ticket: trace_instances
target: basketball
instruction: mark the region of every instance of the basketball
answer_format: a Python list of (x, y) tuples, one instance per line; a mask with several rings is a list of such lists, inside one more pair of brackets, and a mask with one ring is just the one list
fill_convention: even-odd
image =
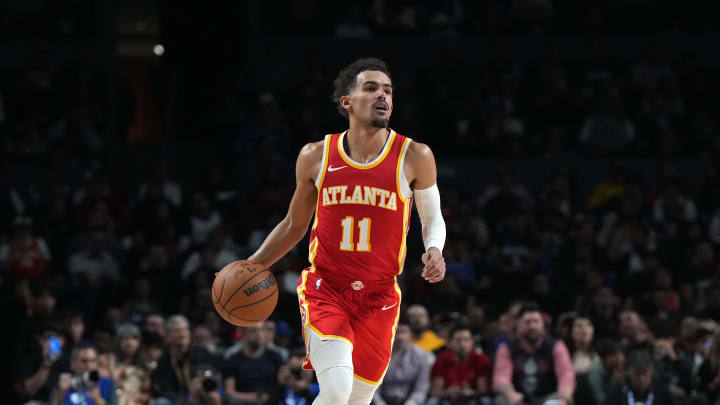
[(215, 309), (225, 320), (237, 326), (253, 326), (266, 319), (273, 311), (277, 303), (278, 297), (277, 283), (273, 274), (268, 270), (258, 270), (253, 263), (245, 260), (240, 260), (229, 263), (217, 273), (212, 288), (212, 298)]

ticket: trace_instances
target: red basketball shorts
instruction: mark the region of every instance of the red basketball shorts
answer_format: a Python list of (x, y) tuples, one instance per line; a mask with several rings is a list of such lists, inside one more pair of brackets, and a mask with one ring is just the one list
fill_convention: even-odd
[[(307, 347), (307, 330), (311, 329), (324, 338), (333, 338), (346, 341), (353, 346), (352, 359), (355, 377), (363, 381), (377, 385), (382, 381), (390, 360), (392, 345), (399, 315), (401, 295), (398, 285), (392, 280), (380, 284), (332, 280), (325, 278), (315, 268), (307, 268), (301, 274), (297, 289), (303, 326), (303, 333)], [(304, 369), (312, 369), (309, 353), (304, 364)]]

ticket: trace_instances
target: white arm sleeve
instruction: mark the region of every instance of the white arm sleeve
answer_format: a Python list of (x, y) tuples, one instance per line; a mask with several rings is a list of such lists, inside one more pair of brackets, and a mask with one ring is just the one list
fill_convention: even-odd
[(414, 196), (418, 212), (422, 225), (422, 232), (424, 244), (426, 251), (431, 247), (436, 247), (442, 252), (444, 246), (446, 235), (446, 229), (444, 220), (441, 211), (440, 196), (438, 188), (435, 184), (428, 188), (420, 190), (414, 190)]

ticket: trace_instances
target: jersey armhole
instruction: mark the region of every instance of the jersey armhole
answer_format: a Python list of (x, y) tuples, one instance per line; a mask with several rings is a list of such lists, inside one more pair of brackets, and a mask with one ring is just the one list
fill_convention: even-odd
[(400, 168), (398, 176), (398, 190), (404, 199), (408, 199), (412, 198), (413, 194), (412, 190), (407, 179), (404, 168), (404, 161), (408, 148), (413, 139), (407, 138), (407, 139), (402, 148), (400, 155), (399, 166)]
[(324, 176), (325, 170), (327, 166), (327, 160), (329, 159), (328, 152), (328, 148), (330, 140), (331, 135), (326, 135), (324, 140), (323, 147), (323, 152), (321, 162), (322, 162), (321, 167), (315, 179), (315, 187), (319, 190)]

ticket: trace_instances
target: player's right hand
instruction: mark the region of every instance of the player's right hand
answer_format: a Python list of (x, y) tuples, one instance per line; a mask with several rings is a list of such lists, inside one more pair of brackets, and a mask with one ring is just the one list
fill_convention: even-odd
[(439, 249), (435, 247), (431, 247), (427, 252), (422, 255), (421, 259), (424, 265), (421, 275), (424, 279), (431, 283), (436, 283), (443, 280), (446, 270), (445, 261)]

